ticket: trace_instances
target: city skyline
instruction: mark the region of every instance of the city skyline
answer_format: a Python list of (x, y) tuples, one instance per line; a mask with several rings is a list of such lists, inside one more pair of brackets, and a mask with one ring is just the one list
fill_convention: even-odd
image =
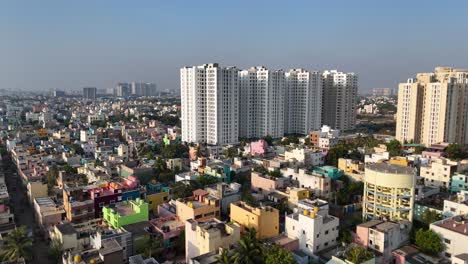
[[(1, 30), (4, 41), (0, 44), (2, 88), (17, 90), (47, 90), (52, 89), (77, 90), (90, 86), (100, 89), (113, 88), (120, 82), (127, 80), (138, 80), (157, 83), (160, 89), (177, 91), (179, 86), (179, 69), (186, 65), (199, 65), (205, 63), (214, 63), (241, 68), (263, 65), (270, 69), (303, 68), (310, 71), (332, 69), (360, 74), (360, 93), (369, 92), (373, 88), (382, 87), (397, 88), (398, 84), (419, 72), (429, 72), (437, 66), (450, 66), (458, 68), (467, 68), (468, 48), (461, 32), (468, 29), (463, 11), (467, 4), (463, 0), (448, 6), (443, 3), (411, 2), (374, 3), (369, 1), (354, 3), (342, 2), (335, 5), (322, 2), (320, 6), (305, 2), (285, 6), (281, 2), (259, 3), (242, 2), (222, 3), (208, 1), (200, 3), (174, 2), (168, 3), (143, 1), (137, 4), (118, 1), (97, 3), (89, 1), (81, 1), (77, 3), (63, 3), (56, 1), (26, 2), (17, 1), (1, 4), (0, 12)], [(461, 38), (457, 41), (445, 41), (454, 37)]]

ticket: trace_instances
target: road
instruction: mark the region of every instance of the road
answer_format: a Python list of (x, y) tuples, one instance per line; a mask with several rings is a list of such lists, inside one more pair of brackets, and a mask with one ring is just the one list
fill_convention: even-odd
[[(5, 173), (5, 179), (10, 197), (10, 207), (14, 211), (16, 225), (19, 226), (24, 225), (35, 234), (37, 234), (38, 228), (35, 224), (33, 207), (29, 203), (26, 193), (26, 189), (21, 182), (19, 176), (15, 176), (16, 169), (13, 163), (9, 160), (0, 161), (3, 164), (0, 167)], [(33, 259), (27, 262), (30, 263), (52, 264), (55, 262), (48, 258), (48, 242), (42, 239), (38, 235), (34, 235), (33, 250)]]

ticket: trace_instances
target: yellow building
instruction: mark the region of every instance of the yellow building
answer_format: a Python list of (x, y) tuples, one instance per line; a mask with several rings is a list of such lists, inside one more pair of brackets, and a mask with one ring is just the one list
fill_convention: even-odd
[(405, 83), (399, 83), (397, 114), (396, 135), (396, 139), (401, 142), (406, 141), (412, 141), (423, 144), (427, 146), (442, 142), (449, 142), (463, 144), (468, 144), (468, 138), (466, 135), (468, 104), (466, 104), (466, 100), (468, 92), (468, 70), (451, 68), (452, 67), (437, 67), (433, 73), (418, 73), (415, 78), (411, 78)]
[(382, 163), (374, 163), (367, 166), (365, 170), (364, 185), (363, 210), (363, 219), (374, 219), (385, 218), (391, 221), (399, 221), (403, 220), (412, 221), (413, 217), (414, 199), (416, 177), (416, 173), (413, 168), (390, 164)]
[(357, 160), (347, 159), (343, 158), (339, 158), (338, 161), (338, 168), (346, 173), (356, 173), (364, 171), (364, 163)]
[(48, 135), (48, 130), (44, 128), (41, 128), (37, 130), (37, 135), (41, 138), (47, 137)]
[(203, 221), (208, 220), (212, 218), (220, 218), (220, 204), (219, 199), (209, 195), (205, 190), (198, 189), (193, 192), (193, 197), (188, 198), (184, 199), (178, 199), (176, 202), (176, 213), (180, 220), (180, 221), (185, 222), (186, 220), (193, 219), (197, 221)]
[(36, 181), (32, 182), (32, 181), (27, 183), (27, 192), (30, 203), (32, 204), (35, 198), (44, 197), (48, 197), (48, 189), (47, 184), (43, 183), (40, 181)]
[(61, 129), (53, 133), (53, 137), (57, 139), (59, 139), (63, 142), (70, 142), (70, 133), (69, 131), (65, 129)]
[(231, 204), (230, 209), (230, 213), (231, 221), (239, 224), (242, 228), (242, 233), (247, 228), (254, 228), (257, 232), (257, 237), (260, 239), (269, 238), (275, 236), (279, 234), (279, 211), (275, 208), (268, 206), (251, 207), (244, 202), (240, 201)]
[(192, 219), (186, 221), (185, 234), (186, 244), (185, 242), (186, 254), (186, 262), (190, 264), (190, 259), (208, 253), (218, 250), (220, 247), (227, 248), (231, 245), (235, 244), (240, 238), (240, 228), (238, 224), (226, 223), (214, 218), (204, 222), (200, 223)]
[[(270, 193), (269, 197), (272, 194), (279, 194), (279, 197), (286, 197), (288, 204), (289, 208), (293, 209), (293, 208), (297, 207), (299, 201), (310, 197), (310, 192), (308, 189), (304, 188), (288, 187), (285, 191), (275, 190), (271, 193)], [(280, 201), (276, 201), (273, 197), (268, 199), (274, 202), (278, 202)]]
[(410, 165), (410, 161), (405, 157), (394, 157), (390, 158), (390, 159), (388, 163), (390, 164), (404, 166), (408, 166)]
[(168, 187), (162, 186), (162, 184), (158, 183), (154, 180), (150, 182), (149, 182), (146, 187), (147, 192), (146, 193), (146, 201), (148, 202), (149, 206), (149, 210), (152, 210), (155, 214), (158, 210), (157, 209), (160, 204), (167, 202), (170, 198), (170, 188)]

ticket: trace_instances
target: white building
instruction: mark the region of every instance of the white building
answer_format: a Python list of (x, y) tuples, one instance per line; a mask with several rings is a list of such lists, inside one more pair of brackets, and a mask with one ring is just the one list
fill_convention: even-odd
[(310, 188), (315, 196), (326, 197), (330, 195), (331, 191), (331, 179), (327, 177), (321, 175), (308, 173), (305, 169), (297, 169), (288, 167), (288, 168), (281, 169), (281, 172), (284, 177), (288, 177), (294, 180), (299, 182), (299, 187), (304, 188)]
[(285, 120), (284, 129), (286, 134), (307, 134), (313, 130), (319, 129), (321, 124), (321, 117), (322, 111), (321, 107), (322, 103), (322, 75), (318, 72), (313, 72), (302, 69), (291, 69), (285, 73), (286, 81), (285, 106), (284, 108)]
[(239, 127), (239, 136), (250, 138), (259, 138), (269, 135), (274, 138), (278, 138), (284, 136), (285, 91), (286, 87), (284, 70), (269, 70), (262, 66), (257, 67), (253, 67), (247, 70), (243, 70), (239, 72), (240, 96), (239, 121), (241, 125)]
[(300, 148), (291, 148), (293, 149), (286, 150), (284, 154), (286, 162), (287, 161), (296, 161), (304, 164), (307, 165), (319, 166), (324, 164), (324, 154), (320, 151), (315, 151), (310, 149)]
[(322, 124), (331, 126), (333, 128), (344, 130), (353, 128), (355, 124), (358, 83), (358, 76), (354, 73), (349, 73), (339, 72), (336, 70), (332, 70), (323, 72), (322, 77), (323, 77), (322, 94)]
[(460, 191), (457, 195), (457, 196), (456, 200), (452, 201), (453, 200), (444, 200), (443, 215), (446, 217), (450, 217), (458, 215), (468, 215), (468, 191)]
[(301, 250), (310, 256), (319, 251), (333, 246), (337, 244), (339, 220), (338, 218), (330, 215), (328, 215), (328, 211), (317, 206), (312, 209), (295, 209), (295, 213), (286, 216), (285, 221), (285, 233), (290, 238), (299, 240), (299, 249)]
[(458, 163), (444, 158), (438, 158), (432, 160), (430, 164), (426, 166), (421, 166), (420, 172), (420, 176), (424, 179), (424, 183), (426, 186), (437, 187), (442, 187), (449, 188), (450, 186), (451, 176), (456, 172)]
[(454, 256), (465, 253), (467, 253), (468, 237), (468, 215), (462, 216), (459, 215), (454, 217), (438, 221), (430, 225), (430, 229), (436, 233), (441, 237), (442, 241), (445, 246), (445, 249), (443, 253), (445, 257), (450, 259)]
[(238, 71), (235, 67), (222, 68), (217, 64), (206, 64), (198, 66), (185, 67), (180, 69), (182, 122), (182, 141), (189, 142), (205, 142), (212, 145), (234, 143), (238, 142), (238, 122), (239, 104), (238, 100), (239, 96)]

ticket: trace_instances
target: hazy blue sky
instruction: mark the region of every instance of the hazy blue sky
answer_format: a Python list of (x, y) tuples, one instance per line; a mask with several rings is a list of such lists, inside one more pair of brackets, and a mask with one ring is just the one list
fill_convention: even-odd
[(265, 65), (271, 68), (302, 67), (315, 70), (332, 69), (359, 73), (361, 90), (365, 90), (375, 87), (396, 87), (397, 83), (421, 71), (430, 71), (437, 65), (463, 67), (468, 68), (468, 1), (348, 1), (173, 1), (116, 1), (92, 0), (88, 1), (8, 0), (0, 2), (0, 88), (29, 89), (77, 89), (87, 85), (102, 88), (112, 87), (119, 81), (141, 80), (157, 82), (161, 88), (179, 89), (179, 70), (180, 66), (217, 62), (223, 65), (235, 65), (242, 68), (257, 65)]

